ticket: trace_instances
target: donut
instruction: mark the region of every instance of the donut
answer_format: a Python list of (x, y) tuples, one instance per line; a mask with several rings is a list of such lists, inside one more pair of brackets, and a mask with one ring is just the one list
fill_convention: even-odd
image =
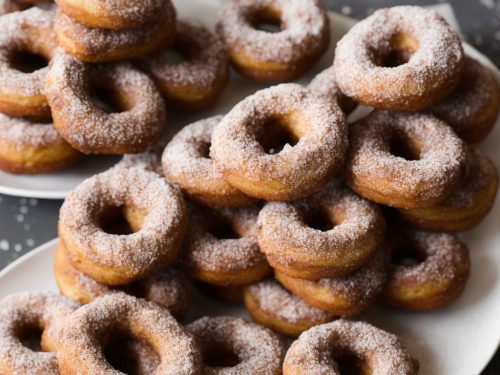
[(139, 27), (154, 21), (158, 15), (166, 8), (172, 8), (171, 0), (69, 0), (55, 0), (56, 4), (58, 5), (62, 12), (79, 23), (93, 28), (112, 29), (129, 29)]
[(56, 45), (53, 29), (53, 11), (33, 8), (25, 11), (8, 14), (0, 17), (0, 62), (0, 112), (13, 116), (24, 117), (30, 117), (37, 120), (50, 120), (50, 109), (44, 91), (44, 85), (47, 73), (47, 62), (53, 58)]
[[(91, 65), (80, 61), (60, 49), (52, 61), (47, 80), (46, 92), (51, 108), (55, 127), (61, 136), (73, 147), (85, 153), (113, 154), (140, 153), (156, 142), (162, 134), (165, 123), (165, 111), (163, 101), (153, 82), (144, 74), (128, 63), (120, 63), (101, 65)], [(103, 95), (105, 103), (110, 103), (111, 108), (107, 108), (96, 101), (95, 95)]]
[(260, 248), (266, 255), (268, 262), (274, 269), (292, 277), (313, 280), (346, 276), (365, 264), (374, 256), (384, 237), (385, 222), (377, 206), (359, 197), (343, 186), (339, 180), (332, 179), (323, 190), (306, 199), (294, 202), (268, 202), (259, 214), (257, 233)]
[(255, 230), (259, 210), (255, 208), (238, 208), (207, 209), (191, 207), (189, 219), (190, 223), (181, 255), (181, 261), (190, 277), (198, 281), (219, 286), (225, 286), (235, 287), (249, 284), (260, 280), (267, 276), (271, 270), (264, 255), (260, 252)]
[(152, 53), (157, 52), (170, 45), (173, 41), (175, 33), (175, 10), (169, 1), (168, 6), (161, 9), (155, 21), (147, 25), (138, 28), (119, 30), (92, 28), (78, 23), (60, 11), (56, 12), (55, 29), (59, 45), (69, 53), (83, 61), (93, 63), (119, 61), (140, 57)]
[(87, 304), (100, 297), (105, 295), (122, 291), (128, 294), (154, 302), (164, 307), (169, 310), (171, 314), (177, 317), (182, 317), (187, 309), (191, 292), (190, 283), (182, 272), (172, 267), (165, 268), (156, 273), (134, 283), (120, 287), (114, 287), (99, 283), (72, 266), (65, 247), (63, 243), (59, 242), (55, 252), (54, 265), (54, 275), (61, 294), (82, 304)]
[[(58, 348), (57, 337), (60, 327), (79, 305), (70, 300), (50, 292), (25, 292), (8, 296), (0, 302), (0, 374), (59, 375), (58, 362), (55, 352)], [(41, 338), (39, 342), (34, 342), (37, 333), (41, 333)], [(43, 352), (35, 348), (39, 345)]]
[[(224, 4), (219, 13), (219, 19), (216, 30), (225, 42), (231, 62), (238, 71), (248, 77), (259, 82), (280, 81), (290, 81), (300, 76), (314, 64), (326, 50), (330, 41), (329, 21), (326, 12), (317, 0), (230, 0)], [(267, 23), (279, 26), (280, 31), (274, 32), (259, 28), (259, 26)]]
[(500, 106), (500, 100), (499, 87), (496, 79), (491, 70), (470, 56), (465, 56), (464, 70), (457, 88), (445, 98), (430, 107), (428, 111), (442, 119), (452, 127), (459, 137), (468, 143), (474, 143), (481, 142), (490, 132), (496, 122)]
[(316, 326), (305, 332), (292, 344), (285, 357), (283, 368), (283, 375), (315, 374), (326, 374), (337, 375), (349, 373), (370, 374), (384, 374), (417, 375), (419, 367), (418, 361), (411, 356), (396, 335), (384, 331), (365, 322), (356, 322), (340, 319), (333, 322)]
[(345, 167), (344, 173), (347, 184), (360, 195), (376, 203), (406, 209), (432, 207), (445, 199), (457, 185), (465, 167), (467, 156), (467, 147), (446, 123), (431, 115), (421, 114), (390, 113), (383, 111), (375, 111), (350, 128), (350, 147)]
[(59, 339), (60, 345), (58, 353), (59, 364), (62, 374), (69, 375), (120, 374), (106, 361), (103, 350), (115, 334), (122, 334), (133, 339), (142, 341), (149, 345), (159, 357), (160, 362), (156, 370), (150, 375), (196, 375), (200, 373), (202, 360), (198, 346), (192, 337), (177, 322), (167, 310), (156, 304), (121, 293), (115, 293), (100, 298), (82, 307), (73, 313), (60, 332)]
[(154, 374), (160, 363), (159, 357), (150, 346), (142, 341), (131, 339), (118, 335), (117, 337), (113, 337), (112, 340), (105, 349), (105, 357), (112, 366), (115, 369), (122, 372), (120, 374), (147, 375)]
[(244, 288), (244, 299), (245, 305), (253, 320), (258, 323), (286, 336), (295, 337), (299, 336), (302, 332), (316, 325), (325, 323), (336, 319), (335, 315), (329, 312), (310, 306), (303, 300), (299, 297), (289, 292), (273, 279), (268, 279)]
[(291, 277), (277, 270), (274, 277), (287, 289), (304, 300), (305, 302), (314, 307), (331, 312), (338, 316), (354, 316), (359, 315), (372, 306), (382, 290), (386, 279), (387, 269), (387, 260), (385, 254), (382, 250), (378, 250), (376, 256), (367, 264), (359, 269), (348, 275), (340, 278), (324, 278), (317, 281), (307, 280)]
[(332, 66), (322, 71), (314, 77), (307, 87), (311, 90), (315, 92), (316, 94), (324, 96), (330, 99), (335, 101), (340, 107), (345, 114), (349, 114), (356, 108), (357, 104), (350, 98), (345, 95), (340, 91), (336, 82), (335, 73), (333, 66)]
[[(177, 111), (188, 111), (205, 108), (214, 104), (226, 86), (229, 76), (229, 64), (225, 47), (221, 40), (200, 24), (192, 21), (180, 20), (176, 26), (176, 32), (172, 47), (163, 53), (142, 59), (140, 64), (155, 82), (162, 93), (168, 108)], [(183, 60), (177, 62), (173, 57), (168, 55), (169, 51), (177, 52)]]
[(213, 130), (222, 120), (223, 116), (214, 116), (207, 119), (197, 121), (185, 127), (175, 135), (164, 151), (162, 158), (163, 172), (168, 181), (179, 186), (188, 199), (197, 204), (210, 207), (247, 207), (255, 204), (257, 200), (244, 194), (226, 182), (214, 162), (209, 156), (209, 152)]
[(475, 149), (471, 149), (467, 172), (451, 195), (442, 202), (435, 206), (427, 208), (399, 209), (398, 211), (401, 217), (413, 226), (420, 229), (433, 231), (454, 232), (460, 232), (469, 230), (474, 228), (484, 219), (491, 209), (495, 200), (498, 188), (498, 174), (495, 166), (490, 159)]
[(416, 311), (427, 311), (442, 308), (452, 303), (460, 296), (466, 285), (470, 270), (470, 261), (467, 247), (454, 234), (440, 233), (433, 233), (407, 229), (407, 230), (397, 232), (388, 245), (392, 255), (392, 260), (389, 268), (387, 280), (381, 296), (383, 303), (395, 308)]
[(300, 199), (311, 194), (325, 185), (329, 177), (336, 173), (342, 165), (347, 147), (347, 130), (344, 114), (334, 102), (316, 95), (309, 90), (296, 84), (283, 84), (261, 90), (245, 99), (234, 107), (222, 120), (213, 132), (210, 154), (226, 181), (246, 194), (261, 199), (276, 201)]
[(76, 162), (80, 157), (80, 153), (72, 147), (60, 137), (52, 123), (36, 123), (25, 119), (10, 117), (0, 113), (0, 169), (9, 173), (22, 174), (36, 174), (50, 172), (66, 168)]
[[(121, 168), (98, 174), (86, 180), (69, 193), (60, 210), (59, 223), (59, 236), (64, 243), (73, 266), (96, 281), (109, 285), (124, 285), (143, 278), (175, 261), (187, 227), (187, 215), (184, 203), (180, 192), (155, 173), (138, 168)], [(130, 225), (133, 233), (118, 235), (106, 232), (103, 228), (107, 218), (113, 214), (124, 217)]]
[(338, 43), (335, 51), (334, 66), (337, 83), (342, 92), (359, 103), (381, 109), (392, 111), (418, 111), (431, 105), (443, 98), (455, 88), (460, 78), (464, 63), (464, 54), (460, 38), (440, 15), (434, 11), (415, 6), (399, 6), (377, 10), (369, 17), (355, 25)]

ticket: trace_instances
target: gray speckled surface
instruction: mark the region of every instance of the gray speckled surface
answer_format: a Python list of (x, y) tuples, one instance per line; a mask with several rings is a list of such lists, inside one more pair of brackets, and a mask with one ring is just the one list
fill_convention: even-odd
[[(61, 201), (42, 200), (11, 197), (0, 195), (0, 269), (29, 251), (57, 236), (57, 216)], [(500, 0), (452, 0), (447, 2), (452, 4), (461, 28), (464, 38), (471, 44), (491, 58), (500, 67)], [(329, 9), (357, 18), (364, 18), (376, 9), (381, 7), (408, 4), (408, 1), (394, 0), (322, 0)], [(497, 352), (496, 356), (482, 375), (500, 375), (500, 353)], [(410, 4), (426, 5), (435, 4), (437, 0), (417, 0)]]

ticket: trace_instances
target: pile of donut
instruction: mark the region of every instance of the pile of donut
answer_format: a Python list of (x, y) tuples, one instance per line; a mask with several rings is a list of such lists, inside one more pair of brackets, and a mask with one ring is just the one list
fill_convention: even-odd
[[(85, 41), (130, 40), (119, 33), (159, 34), (147, 13), (164, 14), (158, 9), (141, 8), (141, 24), (122, 9), (97, 15), (91, 2), (57, 0), (56, 35), (61, 48), (52, 58), (44, 89), (58, 133), (72, 146), (89, 153), (132, 153), (111, 169), (84, 181), (68, 195), (61, 209), (58, 228), (60, 239), (54, 262), (55, 279), (63, 296), (35, 292), (8, 297), (0, 303), (0, 365), (8, 375), (40, 367), (35, 374), (117, 374), (121, 372), (143, 374), (333, 374), (356, 371), (377, 374), (416, 374), (419, 366), (396, 337), (365, 323), (342, 319), (360, 315), (378, 301), (393, 308), (422, 312), (442, 308), (457, 300), (467, 284), (470, 269), (469, 250), (455, 233), (472, 229), (482, 221), (493, 205), (499, 184), (496, 168), (488, 158), (471, 145), (484, 139), (495, 124), (499, 106), (499, 90), (492, 72), (464, 53), (459, 37), (436, 12), (411, 6), (381, 9), (352, 28), (337, 44), (333, 64), (306, 86), (288, 82), (264, 89), (242, 100), (226, 114), (203, 119), (186, 126), (166, 144), (159, 140), (164, 117), (163, 102), (155, 87), (174, 108), (196, 108), (180, 97), (172, 98), (173, 82), (161, 83), (160, 72), (170, 68), (165, 56), (138, 60), (153, 80), (129, 63), (89, 64), (105, 61), (97, 48), (84, 48)], [(221, 8), (217, 32), (234, 68), (256, 81), (286, 82), (300, 76), (318, 60), (329, 43), (328, 16), (316, 0), (230, 0)], [(192, 283), (209, 296), (245, 305), (256, 324), (232, 317), (203, 318), (184, 326), (180, 324), (194, 307), (189, 300)], [(107, 112), (97, 106), (93, 84), (103, 91), (112, 90), (121, 112)], [(27, 332), (42, 330), (42, 349), (53, 354), (31, 352), (24, 345)], [(349, 125), (346, 118), (359, 104), (373, 108), (369, 114)], [(276, 333), (298, 338), (286, 353)], [(13, 15), (17, 18), (49, 11), (33, 8)], [(280, 32), (260, 30), (260, 24), (280, 24)], [(173, 17), (165, 1), (145, 1), (162, 9)], [(113, 41), (120, 59), (138, 56), (122, 55)]]

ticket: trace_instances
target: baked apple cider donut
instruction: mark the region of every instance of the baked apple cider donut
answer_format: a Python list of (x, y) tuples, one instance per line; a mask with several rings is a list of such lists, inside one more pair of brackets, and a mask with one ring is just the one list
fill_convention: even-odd
[[(216, 29), (226, 44), (231, 62), (241, 73), (257, 81), (289, 81), (295, 79), (312, 66), (327, 49), (330, 39), (330, 34), (327, 14), (318, 1), (312, 0), (232, 0), (225, 3), (219, 13), (219, 22)], [(280, 29), (275, 32), (265, 28), (267, 24), (276, 26)]]
[(85, 153), (114, 154), (137, 153), (145, 151), (162, 135), (165, 123), (165, 112), (163, 100), (151, 79), (128, 63), (113, 63), (102, 65), (92, 65), (80, 61), (59, 49), (52, 61), (48, 75), (46, 90), (56, 128), (61, 136), (75, 148)]
[(466, 166), (467, 148), (465, 144), (446, 123), (431, 115), (421, 114), (392, 113), (383, 111), (375, 111), (351, 127), (350, 140), (350, 147), (344, 173), (348, 185), (360, 195), (374, 202), (399, 208), (421, 208), (435, 206), (445, 199), (457, 185)]
[(215, 161), (226, 181), (244, 193), (257, 198), (276, 201), (293, 200), (308, 196), (325, 185), (329, 177), (337, 172), (342, 165), (347, 147), (347, 128), (344, 114), (335, 102), (319, 96), (297, 84), (281, 84), (258, 92), (248, 97), (234, 107), (222, 120), (213, 133), (210, 155)]
[(377, 10), (374, 14), (357, 24), (338, 42), (335, 53), (334, 65), (337, 82), (342, 92), (359, 103), (391, 111), (416, 111), (427, 107), (449, 94), (459, 82), (464, 62), (464, 54), (460, 38), (440, 15), (434, 11), (415, 6), (400, 6)]
[[(109, 285), (123, 285), (143, 278), (175, 261), (187, 227), (187, 216), (183, 199), (180, 192), (155, 173), (138, 168), (110, 170), (87, 179), (69, 194), (62, 206), (59, 219), (59, 234), (67, 249), (72, 265), (97, 281)], [(114, 217), (125, 217), (134, 232), (130, 234), (118, 235), (106, 232), (105, 227), (108, 220)]]

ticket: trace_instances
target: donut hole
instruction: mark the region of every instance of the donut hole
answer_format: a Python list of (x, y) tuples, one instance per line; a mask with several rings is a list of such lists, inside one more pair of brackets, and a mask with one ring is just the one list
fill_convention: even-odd
[(390, 68), (396, 67), (408, 63), (412, 56), (419, 47), (419, 42), (415, 37), (407, 33), (396, 33), (390, 38), (387, 50), (381, 52), (376, 60), (378, 66)]
[(107, 87), (103, 84), (92, 83), (90, 87), (90, 96), (93, 102), (97, 107), (103, 111), (108, 114), (126, 112), (129, 108), (120, 100), (120, 96), (110, 87)]
[(49, 62), (48, 58), (42, 54), (37, 52), (33, 52), (28, 50), (15, 49), (11, 51), (9, 58), (11, 67), (23, 73), (32, 73), (47, 67)]
[(282, 31), (283, 27), (281, 18), (281, 14), (279, 11), (272, 8), (264, 8), (256, 11), (250, 18), (250, 23), (254, 29), (264, 32), (269, 33), (278, 33)]
[(415, 140), (410, 139), (409, 137), (404, 134), (396, 132), (394, 133), (389, 142), (389, 152), (393, 155), (400, 158), (404, 159), (408, 161), (416, 161), (421, 159), (421, 148), (419, 143)]
[(174, 46), (166, 50), (162, 55), (165, 60), (167, 64), (174, 65), (176, 65), (184, 63), (188, 58), (188, 57), (181, 47), (174, 45)]
[(307, 133), (309, 129), (309, 125), (298, 112), (293, 112), (284, 116), (270, 118), (261, 124), (260, 131), (257, 137), (257, 140), (267, 154), (274, 155), (295, 146), (299, 141), (301, 137)]
[(135, 375), (144, 374), (145, 370), (154, 371), (158, 366), (160, 362), (160, 358), (150, 345), (149, 345), (143, 341), (140, 341), (123, 333), (118, 333), (115, 338), (104, 347), (103, 352), (108, 363), (116, 370), (129, 375)]
[(332, 230), (335, 226), (339, 224), (335, 218), (328, 212), (325, 210), (321, 209), (314, 212), (307, 213), (303, 218), (306, 225), (311, 228), (321, 231), (327, 231)]
[(142, 225), (142, 219), (137, 211), (131, 209), (124, 206), (110, 206), (101, 212), (97, 221), (100, 228), (105, 232), (109, 234), (120, 235), (127, 235), (132, 234), (140, 230)]
[(198, 150), (200, 157), (208, 159), (210, 159), (210, 152), (211, 142), (202, 142), (199, 144), (199, 148)]
[(43, 329), (37, 325), (24, 326), (18, 333), (18, 336), (22, 344), (26, 347), (35, 352), (42, 352), (41, 345), (42, 337), (43, 333)]
[(241, 362), (240, 360), (234, 351), (221, 345), (211, 345), (207, 348), (204, 348), (202, 353), (203, 359), (204, 364), (209, 367), (214, 368), (230, 368), (236, 366)]
[(361, 358), (355, 353), (349, 350), (343, 350), (338, 353), (335, 353), (334, 358), (337, 364), (339, 369), (339, 373), (343, 375), (362, 375), (371, 374), (372, 372), (369, 367), (365, 360)]
[(391, 252), (391, 263), (402, 266), (406, 267), (410, 267), (415, 266), (425, 261), (425, 256), (417, 249), (409, 244), (402, 244), (395, 247)]
[(232, 223), (228, 220), (222, 217), (216, 216), (212, 216), (209, 220), (207, 231), (211, 234), (216, 238), (220, 240), (233, 239), (237, 239), (241, 237)]

